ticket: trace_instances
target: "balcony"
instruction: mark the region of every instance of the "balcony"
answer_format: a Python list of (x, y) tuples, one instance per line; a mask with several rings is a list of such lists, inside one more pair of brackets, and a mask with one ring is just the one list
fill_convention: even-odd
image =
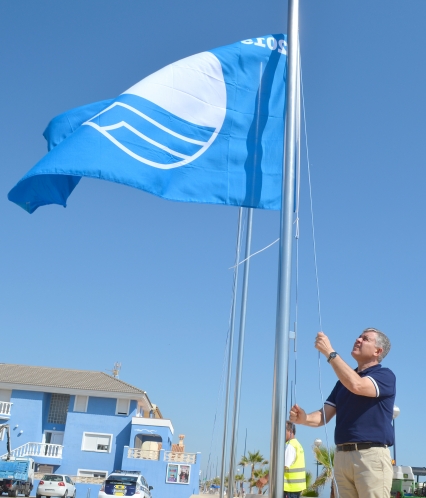
[(160, 452), (162, 451), (164, 454), (164, 461), (169, 462), (177, 462), (182, 463), (195, 464), (197, 459), (197, 453), (190, 453), (178, 452), (159, 450), (160, 451), (152, 450), (145, 450), (138, 448), (128, 448), (127, 457), (133, 459), (156, 460), (160, 460)]
[(8, 402), (0, 401), (0, 419), (9, 419), (11, 415), (11, 408), (13, 403)]
[(195, 464), (197, 459), (197, 454), (195, 453), (173, 452), (175, 451), (165, 451), (164, 454), (164, 461), (171, 462), (177, 462), (182, 463)]
[[(25, 444), (11, 451), (11, 456), (15, 458), (24, 457), (38, 457), (37, 460), (41, 457), (51, 459), (51, 458), (58, 459), (62, 458), (63, 445), (54, 444), (31, 442)], [(5, 453), (2, 458), (7, 456)]]
[(128, 448), (128, 458), (136, 459), (155, 460), (159, 460), (160, 451), (158, 450), (145, 450), (138, 448)]

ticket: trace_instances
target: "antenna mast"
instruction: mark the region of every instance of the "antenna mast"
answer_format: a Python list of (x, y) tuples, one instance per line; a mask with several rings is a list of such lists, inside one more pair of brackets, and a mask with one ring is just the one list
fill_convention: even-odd
[(119, 379), (119, 375), (121, 370), (122, 365), (121, 362), (115, 362), (112, 370), (108, 370), (111, 372), (112, 372), (112, 376), (117, 379)]

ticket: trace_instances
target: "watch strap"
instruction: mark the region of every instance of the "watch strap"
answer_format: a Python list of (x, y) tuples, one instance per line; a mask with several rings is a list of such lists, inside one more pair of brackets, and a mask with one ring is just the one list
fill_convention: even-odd
[(327, 360), (327, 362), (331, 363), (329, 362), (332, 360), (337, 356), (338, 356), (338, 353), (334, 351), (332, 352), (331, 352)]

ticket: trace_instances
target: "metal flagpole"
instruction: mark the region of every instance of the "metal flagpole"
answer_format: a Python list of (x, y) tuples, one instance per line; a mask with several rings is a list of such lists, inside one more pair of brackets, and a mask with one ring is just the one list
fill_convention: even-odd
[(284, 479), (285, 430), (287, 389), (290, 315), (291, 261), (292, 251), (292, 237), (295, 177), (295, 145), (296, 83), (298, 51), (298, 34), (299, 0), (288, 0), (288, 55), (286, 97), (286, 118), (285, 123), (283, 176), (280, 235), (278, 281), (274, 369), (271, 440), (269, 494), (271, 498), (282, 498)]
[(220, 498), (224, 498), (225, 480), (226, 452), (227, 438), (229, 405), (230, 399), (231, 374), (232, 366), (233, 346), (235, 322), (237, 289), (238, 277), (240, 248), (241, 244), (242, 224), (242, 218), (243, 208), (240, 206), (238, 214), (238, 223), (236, 249), (236, 267), (234, 271), (233, 294), (231, 309), (231, 313), (229, 337), (228, 364), (227, 369), (227, 378), (225, 404), (224, 419), (224, 425), (222, 449), (220, 492)]
[(249, 274), (250, 262), (249, 255), (250, 257), (252, 227), (253, 208), (248, 208), (247, 229), (245, 251), (245, 256), (242, 295), (240, 324), (236, 374), (234, 397), (234, 406), (232, 432), (231, 439), (230, 468), (228, 478), (228, 498), (233, 498), (233, 493), (236, 459), (236, 449), (238, 437), (238, 427), (240, 400), (241, 385), (245, 330), (246, 314)]

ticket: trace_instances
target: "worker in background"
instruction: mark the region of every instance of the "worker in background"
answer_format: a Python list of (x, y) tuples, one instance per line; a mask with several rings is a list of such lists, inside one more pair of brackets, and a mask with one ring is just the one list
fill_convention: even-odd
[(302, 491), (306, 489), (306, 476), (304, 452), (303, 448), (295, 437), (296, 429), (295, 425), (291, 422), (287, 420), (286, 425), (286, 447), (284, 461), (285, 466), (284, 473), (284, 498), (299, 498)]
[(394, 444), (394, 433), (392, 424), (393, 412), (396, 390), (396, 377), (390, 369), (381, 367), (380, 363), (390, 350), (391, 345), (387, 336), (377, 329), (368, 328), (356, 339), (351, 354), (359, 366), (354, 370), (339, 356), (324, 333), (319, 332), (316, 337), (315, 346), (327, 359), (339, 379), (324, 405), (323, 409), (308, 414), (296, 404), (290, 409), (290, 420), (295, 423), (315, 427), (323, 426), (336, 414), (334, 472), (340, 498), (389, 498), (391, 489), (393, 472), (389, 447)]

